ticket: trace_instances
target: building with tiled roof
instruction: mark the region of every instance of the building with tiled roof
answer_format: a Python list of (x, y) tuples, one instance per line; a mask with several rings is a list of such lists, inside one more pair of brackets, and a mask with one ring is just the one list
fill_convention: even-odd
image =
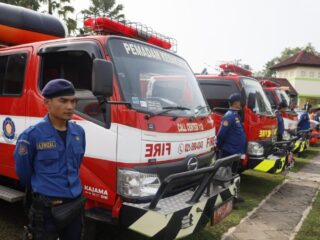
[(276, 71), (276, 78), (285, 78), (289, 80), (292, 86), (296, 89), (299, 94), (299, 105), (302, 106), (306, 102), (310, 102), (313, 106), (320, 105), (320, 57), (314, 54), (305, 51), (301, 51), (293, 56), (271, 67), (271, 69)]

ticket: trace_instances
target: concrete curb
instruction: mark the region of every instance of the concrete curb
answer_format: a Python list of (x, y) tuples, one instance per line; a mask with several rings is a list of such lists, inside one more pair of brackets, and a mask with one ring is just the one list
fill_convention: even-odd
[(235, 231), (237, 227), (252, 216), (266, 201), (270, 199), (271, 196), (275, 193), (287, 182), (288, 182), (288, 179), (285, 179), (281, 184), (277, 186), (261, 201), (258, 206), (254, 208), (249, 212), (247, 214), (244, 218), (242, 218), (240, 222), (236, 225), (228, 229), (228, 231), (222, 235), (221, 240), (225, 240), (226, 238), (231, 236), (231, 234)]
[[(222, 235), (221, 240), (237, 239), (238, 235), (242, 240), (246, 236), (245, 234), (249, 235), (250, 231), (243, 231), (246, 227), (250, 226), (251, 218), (253, 214), (263, 214), (263, 210), (261, 213), (259, 209), (264, 207), (261, 205), (267, 204), (266, 202), (270, 199), (272, 199), (273, 195), (277, 196), (277, 192), (282, 191), (281, 189), (286, 183), (290, 184), (295, 182), (295, 180), (303, 180), (310, 183), (318, 183), (313, 193), (314, 194), (311, 199), (309, 197), (309, 204), (300, 213), (300, 218), (296, 219), (297, 220), (296, 225), (292, 227), (291, 233), (288, 232), (286, 239), (290, 240), (294, 240), (296, 236), (301, 228), (305, 220), (311, 211), (316, 198), (320, 191), (320, 182), (319, 178), (315, 180), (313, 175), (320, 175), (319, 173), (311, 172), (311, 176), (309, 175), (299, 177), (299, 175), (294, 177), (289, 175), (285, 175), (285, 180), (281, 184), (277, 186), (260, 202), (258, 206), (253, 209), (241, 220), (239, 224), (230, 228)], [(273, 239), (277, 239), (281, 236), (274, 233), (268, 236), (263, 228), (260, 233), (263, 239), (273, 236), (273, 237), (278, 236)], [(320, 164), (320, 155), (318, 155), (310, 160), (319, 159), (317, 161), (312, 164)], [(302, 169), (307, 169), (311, 162)], [(277, 231), (276, 229), (271, 229), (271, 233)], [(281, 231), (279, 228), (279, 233), (285, 234), (282, 230)], [(299, 174), (300, 170), (298, 172), (294, 174)]]
[(305, 220), (309, 214), (313, 207), (313, 205), (319, 193), (320, 189), (320, 187), (319, 187), (316, 193), (311, 202), (311, 204), (303, 213), (302, 218), (301, 218), (299, 223), (296, 226), (293, 231), (293, 232), (290, 237), (289, 240), (294, 240), (296, 236), (301, 228)]

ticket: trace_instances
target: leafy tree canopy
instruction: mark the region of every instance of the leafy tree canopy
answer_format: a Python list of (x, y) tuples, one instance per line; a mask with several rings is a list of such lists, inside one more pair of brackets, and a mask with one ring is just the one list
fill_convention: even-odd
[(91, 0), (90, 4), (89, 9), (82, 10), (82, 13), (86, 15), (100, 16), (103, 15), (118, 20), (122, 20), (126, 17), (125, 16), (121, 11), (125, 8), (122, 4), (116, 4), (115, 0)]

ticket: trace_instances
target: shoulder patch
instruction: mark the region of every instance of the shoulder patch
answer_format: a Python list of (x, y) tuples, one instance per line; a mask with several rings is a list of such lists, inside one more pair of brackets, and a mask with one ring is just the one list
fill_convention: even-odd
[(19, 147), (18, 151), (19, 155), (24, 155), (28, 154), (28, 149), (25, 143), (21, 143), (19, 146)]
[(223, 126), (228, 126), (229, 124), (230, 123), (226, 120), (223, 121)]

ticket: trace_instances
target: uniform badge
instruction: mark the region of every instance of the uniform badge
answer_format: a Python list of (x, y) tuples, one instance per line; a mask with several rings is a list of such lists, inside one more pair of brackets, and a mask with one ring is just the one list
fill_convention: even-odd
[(20, 144), (19, 149), (18, 148), (19, 155), (24, 155), (28, 153), (28, 150), (26, 145), (24, 144)]
[(75, 140), (78, 141), (80, 141), (80, 137), (79, 136), (75, 136)]
[(229, 124), (227, 120), (224, 120), (223, 122), (223, 126), (228, 126)]

